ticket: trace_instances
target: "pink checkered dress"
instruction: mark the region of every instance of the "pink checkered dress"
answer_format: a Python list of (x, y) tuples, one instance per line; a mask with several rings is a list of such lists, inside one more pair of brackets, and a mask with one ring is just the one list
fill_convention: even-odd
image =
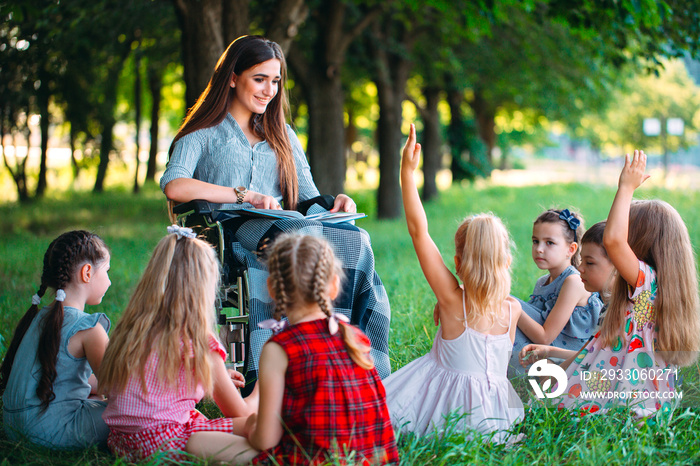
[[(139, 374), (133, 374), (129, 379), (125, 388), (119, 393), (110, 393), (107, 407), (102, 417), (110, 428), (108, 444), (113, 453), (131, 462), (140, 461), (158, 451), (168, 451), (173, 460), (181, 459), (186, 444), (191, 434), (200, 431), (215, 431), (233, 433), (233, 427), (231, 418), (208, 419), (195, 408), (196, 403), (202, 399), (205, 393), (201, 386), (191, 388), (183, 368), (181, 367), (176, 388), (168, 386), (157, 378), (156, 371), (159, 361), (158, 355), (154, 352), (148, 358), (145, 368), (145, 380), (147, 392), (143, 391)], [(223, 347), (214, 336), (210, 335), (209, 348), (225, 358), (226, 353)]]

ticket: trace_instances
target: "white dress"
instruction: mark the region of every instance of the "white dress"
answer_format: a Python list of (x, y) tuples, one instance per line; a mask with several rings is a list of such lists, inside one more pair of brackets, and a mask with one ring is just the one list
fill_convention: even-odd
[[(392, 374), (383, 381), (386, 391), (387, 403), (393, 425), (405, 432), (413, 432), (421, 436), (444, 430), (446, 418), (452, 413), (457, 414), (458, 422), (450, 425), (459, 430), (473, 429), (485, 434), (495, 433), (493, 440), (501, 443), (507, 435), (502, 432), (523, 418), (523, 406), (506, 375), (512, 344), (510, 337), (510, 324), (512, 312), (509, 305), (509, 329), (502, 335), (487, 335), (467, 327), (461, 335), (453, 340), (442, 339), (442, 328), (438, 330), (431, 352), (418, 358)], [(463, 294), (463, 313), (466, 326), (466, 314)]]

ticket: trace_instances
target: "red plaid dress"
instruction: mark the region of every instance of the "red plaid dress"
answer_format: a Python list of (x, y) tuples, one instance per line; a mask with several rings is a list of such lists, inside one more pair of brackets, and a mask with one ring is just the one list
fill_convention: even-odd
[[(284, 433), (279, 445), (261, 453), (253, 461), (257, 464), (313, 464), (322, 463), (329, 457), (339, 458), (341, 463), (369, 465), (394, 463), (398, 464), (398, 454), (389, 414), (386, 405), (384, 388), (376, 370), (364, 370), (354, 363), (347, 352), (340, 332), (330, 336), (327, 319), (320, 319), (292, 326), (273, 336), (270, 340), (282, 346), (289, 360), (286, 374), (282, 413)], [(369, 339), (358, 329), (350, 327), (364, 339), (369, 347)], [(355, 452), (355, 456), (344, 457), (351, 452)]]
[[(181, 366), (177, 387), (167, 386), (155, 376), (159, 361), (157, 353), (152, 352), (145, 366), (145, 377), (147, 393), (143, 392), (140, 377), (136, 373), (130, 377), (124, 390), (119, 393), (110, 393), (108, 405), (102, 417), (110, 428), (108, 444), (112, 452), (130, 462), (142, 460), (159, 451), (168, 452), (168, 457), (175, 461), (184, 459), (185, 446), (192, 433), (202, 431), (215, 431), (233, 433), (232, 418), (209, 419), (194, 408), (196, 403), (204, 397), (204, 391), (202, 387), (189, 388), (188, 378)], [(224, 348), (213, 335), (209, 337), (209, 349), (225, 359), (226, 355)]]

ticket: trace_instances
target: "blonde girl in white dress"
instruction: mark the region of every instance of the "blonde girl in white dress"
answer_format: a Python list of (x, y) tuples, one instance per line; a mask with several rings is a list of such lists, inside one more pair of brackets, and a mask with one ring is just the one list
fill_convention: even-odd
[(472, 215), (462, 222), (455, 235), (457, 276), (453, 275), (443, 261), (440, 252), (428, 232), (428, 222), (412, 175), (419, 163), (421, 147), (416, 142), (415, 126), (411, 125), (409, 137), (403, 150), (401, 173), (403, 199), (408, 229), (423, 272), (438, 301), (440, 326), (430, 353), (406, 365), (384, 381), (390, 414), (395, 427), (421, 435), (435, 433), (444, 429), (447, 416), (457, 414), (457, 428), (474, 430), (493, 437), (496, 442), (507, 438), (506, 430), (523, 418), (522, 403), (505, 376), (521, 307), (516, 299), (509, 296), (511, 280), (509, 267), (511, 263), (510, 240), (507, 230), (498, 218), (489, 214)]

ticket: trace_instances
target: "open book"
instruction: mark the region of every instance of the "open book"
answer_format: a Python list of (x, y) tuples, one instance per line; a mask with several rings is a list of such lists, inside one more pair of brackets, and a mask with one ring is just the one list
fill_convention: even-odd
[(327, 212), (327, 211), (311, 214), (305, 216), (298, 211), (286, 210), (244, 208), (235, 210), (241, 215), (245, 215), (253, 217), (258, 217), (280, 219), (299, 219), (314, 220), (326, 223), (340, 223), (347, 222), (366, 217), (366, 214), (362, 213), (336, 212)]

